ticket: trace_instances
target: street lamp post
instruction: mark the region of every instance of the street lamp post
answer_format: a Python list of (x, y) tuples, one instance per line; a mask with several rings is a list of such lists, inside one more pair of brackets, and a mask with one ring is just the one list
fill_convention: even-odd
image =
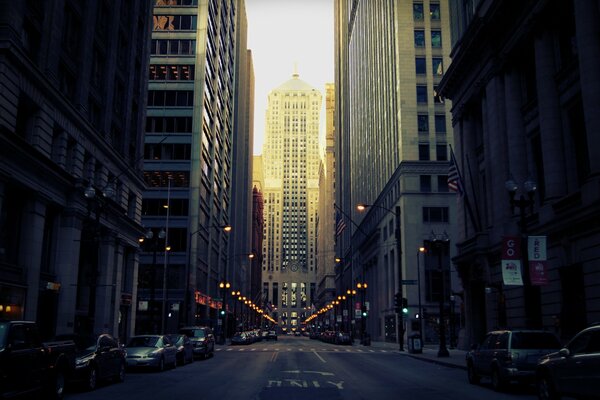
[(220, 340), (221, 344), (225, 343), (227, 336), (227, 317), (226, 300), (227, 294), (231, 286), (229, 282), (225, 281), (219, 283), (219, 287), (222, 293), (221, 306), (222, 327), (221, 332), (221, 338)]
[(150, 325), (151, 333), (157, 334), (157, 328), (155, 324), (155, 307), (156, 283), (157, 256), (158, 244), (158, 239), (164, 239), (166, 235), (165, 229), (161, 229), (155, 237), (153, 230), (149, 229), (145, 234), (145, 238), (152, 241), (153, 258), (152, 269), (150, 284), (150, 303), (149, 307), (150, 311)]
[(425, 252), (425, 247), (420, 247), (417, 253), (417, 271), (418, 297), (419, 329), (419, 334), (421, 339), (421, 343), (424, 343), (423, 330), (423, 320), (421, 292), (421, 284), (420, 261), (420, 254)]
[[(366, 208), (374, 206), (385, 210), (395, 216), (395, 230), (396, 248), (398, 264), (398, 291), (401, 299), (404, 298), (403, 282), (402, 259), (401, 227), (401, 210), (400, 206), (396, 206), (395, 211), (379, 205), (357, 204), (357, 211), (364, 211)], [(404, 316), (401, 308), (398, 313), (398, 335), (399, 351), (404, 351)]]
[(455, 300), (455, 296), (452, 294), (449, 299), (450, 301), (449, 318), (450, 330), (449, 328), (450, 340), (450, 349), (454, 349), (455, 338), (454, 331), (454, 312)]
[(529, 214), (533, 214), (533, 207), (535, 203), (534, 195), (537, 188), (537, 183), (531, 180), (524, 181), (523, 187), (528, 197), (521, 193), (518, 199), (515, 198), (518, 188), (517, 184), (514, 180), (510, 179), (505, 182), (505, 187), (509, 194), (509, 198), (512, 212), (514, 213), (515, 207), (519, 209), (519, 229), (521, 237), (521, 247), (523, 255), (524, 295), (526, 322), (526, 326), (530, 328), (540, 328), (542, 325), (542, 319), (540, 296), (540, 288), (531, 284), (531, 276), (529, 268), (527, 235), (527, 209), (529, 209)]
[(348, 303), (348, 310), (349, 314), (348, 321), (348, 330), (351, 337), (351, 340), (353, 343), (354, 339), (354, 329), (353, 329), (355, 324), (354, 321), (353, 308), (352, 310), (353, 304), (353, 299), (356, 294), (356, 290), (354, 289), (347, 289), (347, 295), (349, 300)]
[(446, 344), (444, 303), (445, 293), (445, 279), (442, 261), (444, 249), (449, 244), (449, 237), (445, 232), (441, 235), (437, 235), (432, 232), (430, 239), (438, 254), (438, 269), (440, 276), (439, 312), (439, 339), (440, 337), (439, 349), (437, 355), (439, 357), (449, 357), (449, 353)]
[(240, 291), (233, 290), (231, 294), (234, 301), (233, 303), (234, 321), (234, 334), (236, 330), (237, 332), (237, 298), (241, 295)]
[(366, 345), (367, 341), (365, 336), (365, 332), (367, 315), (367, 311), (366, 307), (365, 302), (366, 291), (368, 286), (366, 282), (359, 282), (356, 287), (360, 291), (361, 295), (361, 344)]

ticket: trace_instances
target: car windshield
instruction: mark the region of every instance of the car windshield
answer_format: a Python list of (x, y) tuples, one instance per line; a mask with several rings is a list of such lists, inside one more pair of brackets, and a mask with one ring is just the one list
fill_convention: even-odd
[(557, 349), (561, 347), (560, 343), (556, 337), (553, 334), (544, 332), (514, 332), (512, 335), (512, 349)]
[(203, 329), (185, 329), (181, 330), (181, 334), (182, 333), (189, 337), (199, 338), (203, 338), (205, 337), (205, 333)]
[(6, 322), (0, 322), (0, 350), (2, 350), (5, 348), (6, 344), (6, 340), (8, 329), (8, 323)]
[(144, 336), (142, 337), (135, 337), (131, 338), (129, 342), (127, 347), (156, 347), (158, 341), (158, 337), (152, 336)]
[(178, 346), (182, 344), (183, 342), (183, 336), (179, 335), (169, 335), (168, 337), (171, 341), (174, 344)]

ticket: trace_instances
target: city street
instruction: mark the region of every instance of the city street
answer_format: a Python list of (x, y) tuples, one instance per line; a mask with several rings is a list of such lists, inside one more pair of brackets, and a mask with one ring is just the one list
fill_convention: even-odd
[(390, 346), (338, 346), (302, 337), (280, 336), (278, 341), (260, 342), (245, 346), (218, 346), (214, 357), (207, 360), (198, 360), (191, 364), (161, 373), (149, 371), (129, 371), (124, 383), (103, 385), (93, 392), (69, 391), (65, 399), (72, 400), (105, 399), (177, 399), (194, 398), (227, 400), (234, 399), (286, 400), (301, 399), (446, 399), (534, 399), (534, 387), (513, 387), (506, 393), (495, 393), (486, 382), (479, 386), (468, 385), (466, 372), (460, 368), (445, 366), (412, 357)]

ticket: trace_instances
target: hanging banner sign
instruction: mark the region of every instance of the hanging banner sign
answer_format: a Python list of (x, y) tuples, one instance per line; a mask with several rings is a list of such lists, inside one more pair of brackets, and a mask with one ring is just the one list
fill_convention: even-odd
[(515, 285), (522, 286), (523, 284), (521, 269), (521, 257), (520, 238), (518, 237), (506, 236), (502, 238), (503, 243), (501, 264), (503, 281), (504, 285)]
[(529, 271), (531, 284), (539, 286), (548, 284), (547, 267), (546, 236), (528, 236), (528, 247)]

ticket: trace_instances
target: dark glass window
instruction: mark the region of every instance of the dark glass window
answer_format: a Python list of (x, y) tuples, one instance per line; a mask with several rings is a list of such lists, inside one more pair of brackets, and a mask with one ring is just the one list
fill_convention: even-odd
[(441, 114), (437, 114), (436, 116), (435, 114), (435, 129), (436, 133), (446, 133), (446, 119), (445, 115)]
[(440, 19), (440, 4), (434, 3), (430, 3), (430, 17), (432, 21), (439, 21)]
[(428, 133), (429, 131), (429, 125), (428, 114), (419, 114), (418, 117), (418, 132), (421, 133)]
[(426, 59), (421, 57), (417, 57), (416, 59), (415, 57), (415, 62), (416, 74), (421, 75), (427, 74), (426, 73)]
[(439, 95), (437, 86), (434, 86), (434, 90), (433, 97), (434, 103), (439, 104), (445, 103), (444, 102), (443, 97), (440, 95)]
[(422, 3), (413, 3), (413, 16), (415, 21), (423, 21), (424, 17), (424, 8)]
[(153, 15), (153, 31), (167, 31), (188, 30), (192, 30), (196, 29), (197, 16), (193, 15)]
[(441, 48), (442, 46), (442, 42), (441, 31), (433, 30), (431, 32), (431, 42), (432, 48)]
[(417, 85), (416, 87), (417, 103), (426, 104), (428, 100), (427, 91), (427, 86), (423, 85)]
[(426, 160), (430, 160), (429, 149), (429, 144), (419, 144), (419, 160), (426, 161)]
[(449, 223), (448, 212), (448, 207), (423, 207), (423, 223)]
[(423, 192), (430, 192), (432, 191), (431, 184), (431, 176), (429, 175), (420, 175), (420, 191)]
[(414, 39), (415, 47), (424, 47), (425, 45), (425, 34), (423, 30), (415, 30), (414, 33)]
[(436, 147), (436, 159), (439, 161), (444, 161), (448, 160), (447, 153), (447, 145), (445, 144), (437, 144)]
[(448, 179), (447, 175), (440, 175), (438, 176), (437, 177), (437, 182), (438, 192), (447, 192), (449, 191), (448, 184)]

